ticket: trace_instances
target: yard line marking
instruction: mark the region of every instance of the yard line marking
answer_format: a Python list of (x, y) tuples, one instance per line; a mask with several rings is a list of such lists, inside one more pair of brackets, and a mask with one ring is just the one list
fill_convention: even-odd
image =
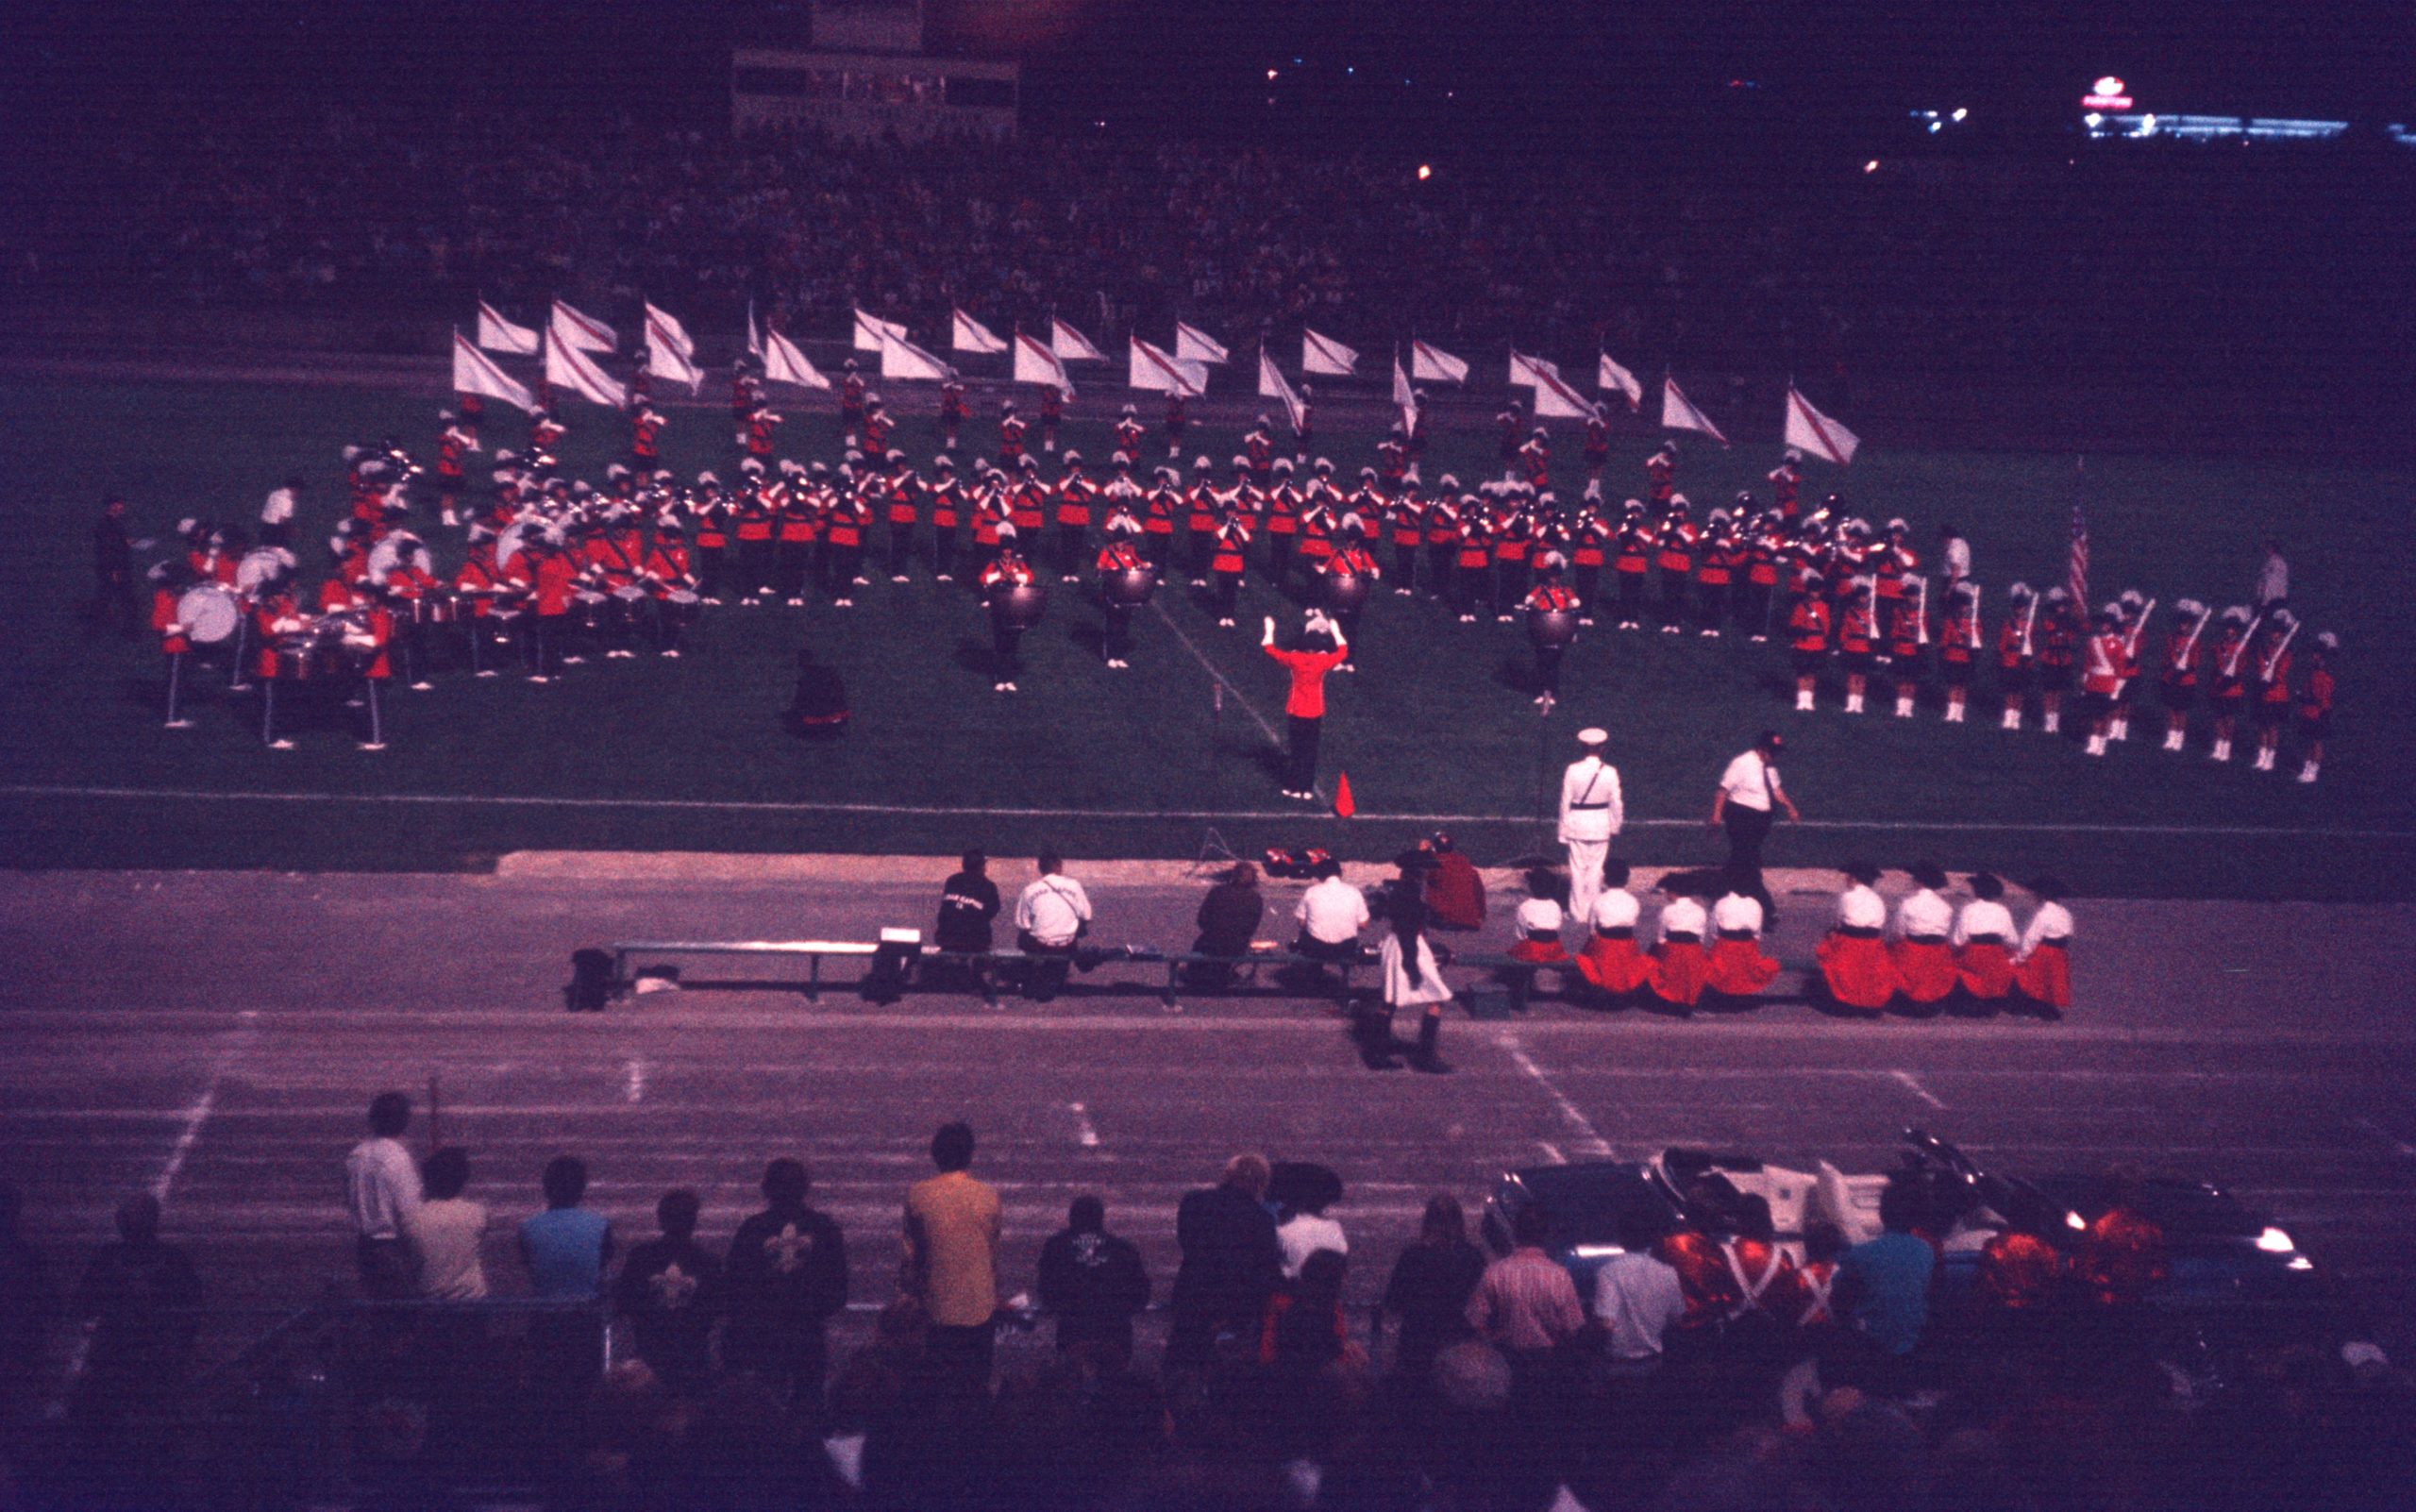
[(1563, 1165), (1568, 1163), (1566, 1156), (1558, 1146), (1551, 1142), (1538, 1140), (1537, 1147), (1552, 1164)]
[(1099, 1135), (1088, 1116), (1085, 1103), (1078, 1100), (1066, 1105), (1077, 1120), (1077, 1141), (1083, 1149), (1097, 1149), (1100, 1143)]
[(1540, 1067), (1515, 1038), (1504, 1038), (1502, 1045), (1513, 1064), (1543, 1088), (1569, 1126), (1585, 1134), (1584, 1153), (1606, 1156), (1613, 1152), (1610, 1146), (1573, 1102)]
[(2373, 1119), (2361, 1117), (2356, 1120), (2358, 1125), (2392, 1146), (2402, 1156), (2416, 1157), (2416, 1145), (2393, 1135)]
[[(106, 799), (135, 801), (202, 801), (478, 807), (931, 817), (1083, 818), (1121, 821), (1299, 820), (1302, 810), (1108, 810), (1093, 808), (801, 802), (728, 799), (623, 798), (474, 794), (249, 792), (59, 784), (0, 784), (0, 797)], [(1791, 829), (1836, 832), (1904, 832), (2303, 839), (2416, 840), (2416, 831), (2236, 826), (2039, 824), (1942, 821), (1814, 819), (1792, 822)], [(1359, 818), (1373, 822), (1465, 825), (1485, 824), (1549, 825), (1552, 819), (1530, 814), (1385, 813), (1362, 809)], [(1628, 818), (1627, 830), (1696, 831), (1703, 821), (1691, 818)], [(1245, 710), (1272, 741), (1282, 744), (1272, 727), (1244, 701)]]
[(1910, 1072), (1898, 1069), (1889, 1072), (1890, 1078), (1914, 1094), (1929, 1106), (1935, 1109), (1944, 1110), (1948, 1105), (1933, 1094)]
[(637, 1103), (643, 1100), (646, 1081), (646, 1063), (642, 1057), (631, 1057), (627, 1064), (626, 1072), (625, 1098), (629, 1103)]
[(208, 1121), (214, 1112), (218, 1096), (220, 1078), (214, 1074), (211, 1082), (188, 1109), (183, 1128), (151, 1189), (151, 1195), (164, 1205)]

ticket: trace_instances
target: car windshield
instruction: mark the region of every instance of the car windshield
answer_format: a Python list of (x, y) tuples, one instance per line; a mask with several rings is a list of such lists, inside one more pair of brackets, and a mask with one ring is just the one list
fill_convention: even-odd
[(1666, 1206), (1645, 1182), (1640, 1168), (1626, 1164), (1601, 1163), (1538, 1168), (1517, 1172), (1517, 1180), (1526, 1198), (1544, 1206), (1552, 1217), (1552, 1242), (1560, 1247), (1616, 1243), (1619, 1214), (1639, 1203), (1649, 1203), (1666, 1213)]

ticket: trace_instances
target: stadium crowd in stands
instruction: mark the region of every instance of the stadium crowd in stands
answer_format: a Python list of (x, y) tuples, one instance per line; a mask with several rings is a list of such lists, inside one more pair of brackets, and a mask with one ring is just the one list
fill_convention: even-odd
[[(458, 312), (474, 294), (533, 314), (553, 294), (585, 292), (611, 317), (646, 296), (733, 331), (748, 297), (792, 335), (839, 337), (854, 304), (932, 331), (957, 304), (985, 320), (1160, 326), (1182, 315), (1236, 346), (1313, 317), (1349, 340), (1510, 341), (1569, 358), (1601, 342), (1646, 360), (1792, 371), (1829, 383), (1877, 365), (2137, 379), (2194, 357), (2354, 370), (2403, 319), (2382, 265), (2407, 249), (2364, 223), (2302, 215), (2311, 179), (2340, 179), (2343, 207), (2375, 203), (2347, 185), (2403, 165), (2340, 158), (2045, 157), (1972, 167), (1720, 155), (1710, 177), (1663, 143), (1603, 158), (1570, 152), (1472, 156), (1419, 178), (1408, 162), (1375, 157), (1081, 139), (840, 144), (805, 134), (680, 131), (621, 116), (539, 119), (496, 109), (388, 122), (375, 102), (289, 114), (247, 99), (241, 114), (147, 99), (118, 108), (108, 131), (65, 133), (35, 153), (22, 227), (5, 244), (8, 281), (26, 290), (128, 293), (167, 303)], [(2285, 292), (2265, 272), (2287, 264), (2297, 276)]]
[[(1553, 1217), (1534, 1205), (1474, 1243), (1459, 1199), (1434, 1195), (1414, 1243), (1386, 1261), (1351, 1249), (1332, 1170), (1242, 1154), (1179, 1205), (1177, 1273), (1152, 1279), (1097, 1196), (1082, 1195), (1040, 1253), (1034, 1309), (999, 1268), (998, 1196), (974, 1174), (974, 1131), (958, 1122), (933, 1137), (935, 1174), (904, 1193), (905, 1262), (868, 1343), (826, 1368), (826, 1328), (864, 1271), (797, 1160), (774, 1159), (763, 1174), (763, 1207), (727, 1239), (698, 1233), (696, 1193), (664, 1193), (657, 1235), (627, 1248), (581, 1201), (585, 1165), (563, 1155), (545, 1168), (546, 1208), (517, 1225), (528, 1292), (575, 1308), (537, 1317), (518, 1352), (477, 1314), (395, 1314), (355, 1337), (345, 1398), (361, 1408), (355, 1467), (397, 1505), (435, 1493), (461, 1443), (510, 1420), (554, 1504), (587, 1507), (1439, 1508), (1729, 1508), (2385, 1506), (2409, 1481), (2410, 1383), (2370, 1341), (2248, 1347), (2222, 1372), (2181, 1369), (2145, 1297), (2169, 1263), (2160, 1231), (2123, 1200), (2062, 1248), (2012, 1227), (1988, 1243), (1969, 1298), (1937, 1297), (1937, 1254), (1961, 1208), (1910, 1175), (1894, 1178), (1881, 1200), (1881, 1232), (1856, 1245), (1816, 1223), (1798, 1247), (1778, 1244), (1760, 1199), (1741, 1199), (1733, 1223), (1697, 1229), (1622, 1220), (1619, 1252), (1586, 1285), (1552, 1258)], [(157, 1201), (129, 1200), (65, 1310), (92, 1340), (70, 1423), (94, 1481), (51, 1481), (59, 1468), (28, 1455), (25, 1483), (181, 1505), (194, 1461), (219, 1465), (210, 1505), (275, 1479), (230, 1467), (258, 1444), (222, 1421), (213, 1436), (160, 1431), (198, 1406), (187, 1367), (207, 1282), (160, 1230)], [(456, 1147), (395, 1166), (397, 1093), (384, 1095), (350, 1164), (352, 1202), (398, 1206), (412, 1255), (401, 1275), (363, 1261), (366, 1290), (478, 1303), (488, 1282), (464, 1289), (460, 1256), (489, 1222), (486, 1206), (460, 1196), (473, 1163)], [(14, 1364), (55, 1308), (41, 1253), (16, 1237), (14, 1191), (0, 1205), (0, 1252)], [(1054, 1358), (994, 1368), (992, 1330), (1052, 1319)], [(1135, 1348), (1133, 1319), (1157, 1297), (1172, 1313), (1163, 1365)], [(596, 1346), (609, 1315), (621, 1341), (609, 1367)]]

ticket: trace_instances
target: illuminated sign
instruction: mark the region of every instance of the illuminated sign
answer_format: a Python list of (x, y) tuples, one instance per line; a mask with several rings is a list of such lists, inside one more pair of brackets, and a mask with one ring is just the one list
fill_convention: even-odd
[(2130, 109), (2134, 102), (2128, 93), (2123, 79), (2108, 75), (2096, 79), (2088, 94), (2084, 95), (2081, 102), (2086, 109), (2104, 111)]

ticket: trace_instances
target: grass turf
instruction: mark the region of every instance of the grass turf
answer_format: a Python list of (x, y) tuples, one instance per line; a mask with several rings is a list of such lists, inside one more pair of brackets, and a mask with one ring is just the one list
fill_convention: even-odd
[[(696, 630), (684, 660), (588, 664), (551, 687), (448, 675), (431, 694), (393, 693), (389, 751), (363, 754), (339, 727), (305, 731), (288, 754), (259, 748), (252, 702), (211, 690), (186, 732), (159, 728), (163, 664), (151, 644), (92, 637), (76, 613), (90, 581), (87, 532), (102, 494), (126, 493), (141, 533), (162, 536), (188, 512), (249, 522), (264, 491), (292, 472), (316, 486), (300, 533), (306, 579), (322, 567), (339, 446), (389, 434), (424, 445), (434, 407), (426, 395), (279, 386), (15, 381), (0, 391), (0, 431), (13, 438), (0, 515), (18, 548), (0, 559), (0, 592), (14, 611), (0, 662), (0, 769), (9, 786), (257, 794), (477, 796), (582, 800), (555, 805), (353, 803), (0, 794), (0, 844), (13, 865), (429, 868), (530, 848), (943, 851), (980, 842), (1007, 852), (1053, 839), (1074, 853), (1195, 855), (1211, 822), (1235, 848), (1302, 842), (1381, 855), (1445, 814), (1483, 860), (1549, 845), (1552, 784), (1581, 724), (1609, 727), (1633, 817), (1670, 822), (1635, 830), (1621, 849), (1642, 861), (1707, 862), (1720, 847), (1698, 824), (1720, 764), (1764, 725), (1788, 731), (1792, 791), (1819, 828), (1781, 832), (1774, 862), (1936, 857), (1955, 866), (2054, 867), (2084, 890), (2141, 895), (2406, 897), (2412, 809), (2394, 754), (2411, 732), (2410, 575), (2393, 530), (2413, 481), (2407, 474), (2142, 458), (2090, 458), (2084, 481), (2099, 597), (2132, 583), (2162, 598), (2243, 596), (2261, 533), (2283, 536), (2310, 626), (2341, 632), (2343, 708), (2320, 785), (2158, 750), (2152, 714), (2111, 760), (2089, 761), (2072, 741), (1997, 731), (1985, 683), (1968, 726), (1875, 716), (1792, 714), (1777, 647), (1595, 629), (1569, 654), (1559, 711), (1535, 717), (1521, 629), (1456, 623), (1435, 603), (1380, 593), (1367, 617), (1357, 676), (1332, 678), (1323, 783), (1347, 769), (1362, 817), (1200, 817), (1280, 812), (1269, 743), (1250, 711), (1281, 729), (1284, 677), (1255, 647), (1259, 615), (1298, 613), (1253, 576), (1238, 630), (1223, 630), (1178, 580), (1139, 620), (1132, 672), (1099, 665), (1095, 610), (1057, 583), (1015, 698), (988, 691), (986, 621), (965, 585), (874, 582), (853, 610), (720, 609)], [(2065, 456), (1869, 451), (1847, 476), (1816, 467), (1807, 493), (1844, 487), (1857, 513), (1910, 518), (1922, 544), (1948, 518), (1971, 534), (1992, 617), (2010, 580), (2060, 581), (2075, 469)], [(809, 640), (846, 673), (857, 718), (844, 742), (803, 746), (780, 730), (794, 650)], [(1702, 508), (1762, 482), (1769, 447), (1687, 446), (1680, 484)], [(733, 462), (725, 410), (675, 410), (665, 461), (683, 474)], [(566, 462), (596, 479), (626, 440), (618, 417), (574, 405)], [(1442, 435), (1424, 467), (1470, 479), (1495, 472), (1490, 436)], [(793, 418), (782, 449), (804, 457), (836, 452), (833, 415)], [(1640, 489), (1641, 442), (1617, 448), (1608, 476), (1613, 496)], [(1104, 421), (1074, 421), (1067, 440), (1096, 462), (1110, 450)], [(1370, 457), (1372, 435), (1321, 444), (1347, 475)], [(922, 462), (936, 445), (929, 422), (908, 420), (896, 443)], [(1210, 429), (1184, 449), (1224, 459), (1237, 437)], [(824, 804), (814, 813), (668, 805)], [(1219, 711), (1204, 659), (1236, 688)], [(2090, 825), (2234, 832), (2091, 833)], [(1077, 811), (969, 816), (970, 809)], [(489, 444), (517, 441), (507, 413)]]

